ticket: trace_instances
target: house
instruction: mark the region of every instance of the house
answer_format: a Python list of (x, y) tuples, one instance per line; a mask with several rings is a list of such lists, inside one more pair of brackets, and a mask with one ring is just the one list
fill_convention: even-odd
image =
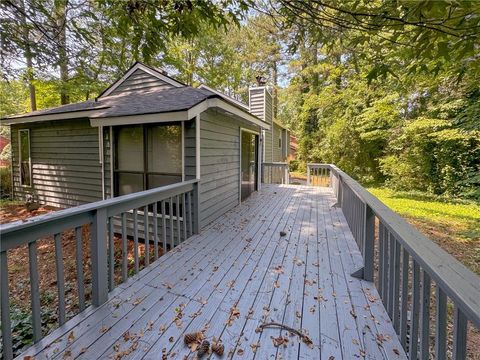
[(260, 118), (270, 125), (270, 129), (263, 129), (263, 136), (264, 140), (262, 148), (263, 155), (262, 159), (263, 163), (286, 162), (290, 157), (290, 131), (278, 121), (275, 117), (274, 103), (271, 89), (264, 82), (257, 78), (258, 86), (249, 88), (249, 104), (247, 105), (240, 101), (224, 94), (203, 84), (198, 87), (201, 89), (206, 89), (217, 94), (225, 99), (234, 103)]
[[(156, 69), (137, 62), (120, 78), (95, 99), (10, 117), (2, 121), (11, 126), (13, 189), (15, 198), (24, 199), (30, 194), (41, 203), (63, 208), (70, 207), (191, 179), (200, 179), (200, 224), (205, 225), (232, 208), (259, 188), (262, 154), (263, 132), (269, 132), (273, 127), (271, 118), (249, 110), (242, 104), (210, 89), (189, 87)], [(256, 104), (262, 102), (261, 98), (256, 97)]]

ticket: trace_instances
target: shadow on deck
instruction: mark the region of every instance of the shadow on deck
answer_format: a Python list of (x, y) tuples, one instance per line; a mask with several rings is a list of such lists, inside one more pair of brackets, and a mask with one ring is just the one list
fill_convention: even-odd
[[(108, 302), (97, 308), (90, 307), (20, 355), (41, 358), (78, 358), (149, 359), (194, 357), (182, 340), (185, 333), (203, 330), (208, 340), (222, 339), (227, 358), (252, 359), (351, 359), (397, 359), (406, 357), (374, 285), (349, 275), (362, 265), (362, 257), (341, 210), (332, 206), (336, 201), (331, 188), (267, 185), (249, 199), (208, 226), (201, 233), (190, 238), (110, 293)], [(314, 343), (310, 346), (285, 330), (267, 327), (260, 331), (259, 325), (275, 321), (301, 331)]]

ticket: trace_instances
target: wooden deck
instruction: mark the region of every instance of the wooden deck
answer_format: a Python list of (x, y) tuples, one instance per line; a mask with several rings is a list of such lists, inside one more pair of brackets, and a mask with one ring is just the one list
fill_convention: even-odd
[[(185, 333), (204, 330), (207, 339), (220, 338), (225, 346), (225, 358), (252, 359), (402, 359), (406, 358), (377, 292), (371, 283), (351, 277), (351, 273), (362, 265), (361, 255), (340, 209), (333, 207), (335, 200), (331, 188), (265, 185), (261, 191), (189, 239), (112, 292), (107, 303), (97, 308), (90, 308), (71, 320), (24, 353), (22, 357), (29, 355), (36, 359), (49, 358), (175, 359), (194, 358), (182, 340)], [(308, 346), (296, 336), (276, 328), (257, 330), (260, 324), (277, 322), (307, 333), (314, 346)], [(275, 339), (285, 345), (274, 346)], [(287, 236), (279, 236), (282, 230)]]

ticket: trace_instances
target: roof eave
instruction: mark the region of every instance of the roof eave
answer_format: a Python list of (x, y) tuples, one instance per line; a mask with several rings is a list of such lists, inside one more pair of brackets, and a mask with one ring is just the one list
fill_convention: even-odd
[(73, 111), (61, 113), (48, 114), (32, 115), (25, 114), (25, 116), (19, 116), (12, 118), (8, 118), (2, 119), (2, 125), (11, 125), (18, 124), (39, 122), (44, 121), (63, 120), (83, 118), (88, 118), (95, 113), (95, 111), (102, 109), (97, 107), (97, 109), (78, 111)]

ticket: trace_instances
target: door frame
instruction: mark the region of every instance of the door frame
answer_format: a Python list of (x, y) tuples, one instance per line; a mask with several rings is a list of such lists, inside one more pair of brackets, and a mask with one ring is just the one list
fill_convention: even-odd
[(239, 130), (239, 198), (239, 204), (242, 203), (242, 196), (241, 192), (242, 188), (242, 170), (241, 166), (242, 156), (242, 132), (246, 132), (251, 133), (257, 136), (256, 145), (256, 152), (255, 156), (256, 164), (256, 186), (254, 191), (258, 191), (260, 187), (259, 177), (260, 171), (260, 160), (259, 156), (260, 152), (259, 150), (260, 146), (260, 131), (253, 130), (246, 128), (240, 127)]

